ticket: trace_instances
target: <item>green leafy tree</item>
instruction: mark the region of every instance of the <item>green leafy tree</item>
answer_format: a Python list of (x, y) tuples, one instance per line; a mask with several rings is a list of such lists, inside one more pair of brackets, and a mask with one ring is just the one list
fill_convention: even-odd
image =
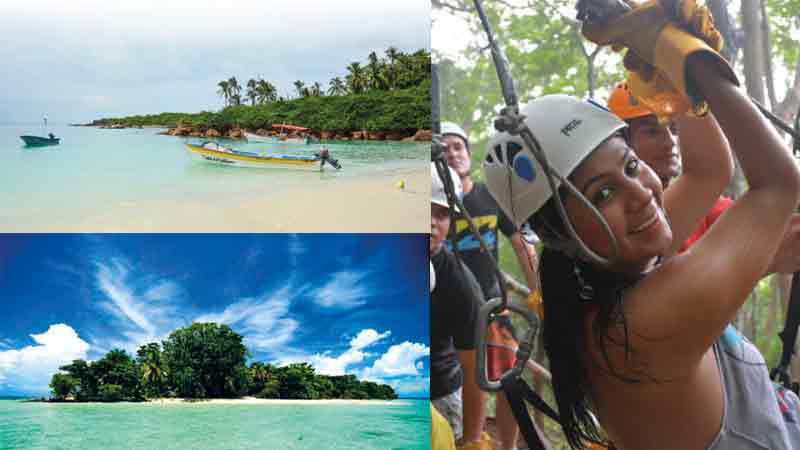
[(182, 397), (197, 398), (217, 398), (237, 396), (241, 394), (243, 379), (246, 379), (245, 362), (247, 351), (242, 342), (242, 336), (232, 330), (228, 326), (211, 323), (195, 323), (189, 326), (173, 331), (163, 343), (163, 356), (169, 371), (169, 380), (177, 395)]
[(247, 85), (246, 97), (250, 99), (250, 104), (255, 105), (258, 98), (258, 92), (257, 87), (258, 85), (256, 80), (252, 78), (248, 80)]
[(334, 96), (334, 95), (338, 96), (347, 94), (347, 87), (344, 82), (340, 77), (335, 77), (330, 80), (329, 84), (328, 95)]
[(224, 80), (217, 83), (218, 89), (217, 94), (224, 98), (223, 99), (226, 106), (230, 103), (231, 89), (228, 81)]
[(64, 373), (55, 373), (52, 378), (50, 383), (50, 387), (54, 398), (58, 400), (64, 400), (69, 396), (74, 394), (78, 386), (78, 381), (73, 377)]
[(141, 368), (142, 381), (144, 392), (147, 397), (160, 397), (166, 393), (167, 368), (162, 355), (159, 343), (150, 343), (140, 347), (137, 352), (138, 362)]
[(345, 79), (349, 92), (356, 94), (362, 93), (366, 88), (368, 84), (367, 74), (359, 62), (352, 62), (347, 68), (348, 72), (349, 72)]
[(230, 96), (229, 97), (231, 105), (241, 105), (241, 87), (236, 78), (237, 77), (232, 77), (228, 79), (228, 84), (230, 92)]
[(127, 399), (124, 393), (124, 389), (122, 386), (114, 384), (104, 384), (100, 386), (99, 395), (99, 399), (106, 402), (114, 402), (121, 401)]
[(70, 364), (59, 367), (59, 370), (66, 372), (70, 376), (77, 381), (77, 386), (74, 392), (76, 399), (80, 401), (87, 401), (96, 397), (98, 386), (98, 381), (91, 369), (90, 364), (83, 360), (79, 359), (74, 361)]

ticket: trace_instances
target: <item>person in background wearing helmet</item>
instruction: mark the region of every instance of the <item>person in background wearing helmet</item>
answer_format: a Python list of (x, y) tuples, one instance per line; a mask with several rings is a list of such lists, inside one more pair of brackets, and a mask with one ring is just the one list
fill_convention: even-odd
[[(681, 161), (676, 144), (672, 123), (661, 123), (653, 112), (644, 105), (637, 101), (626, 83), (619, 83), (609, 95), (608, 106), (611, 111), (628, 124), (627, 140), (630, 146), (635, 149), (637, 156), (655, 171), (665, 190), (681, 173)], [(785, 234), (780, 247), (765, 274), (777, 273), (791, 273), (800, 271), (800, 214), (794, 214)], [(680, 248), (678, 252), (684, 252), (705, 233), (724, 211), (733, 204), (733, 199), (720, 195), (706, 215)]]
[[(471, 176), (471, 154), (468, 137), (462, 128), (451, 122), (443, 122), (441, 126), (442, 142), (445, 148), (444, 153), (449, 166), (457, 172), (461, 180), (464, 194), (463, 203), (496, 261), (498, 257), (498, 229), (508, 238), (511, 243), (531, 293), (538, 291), (538, 258), (535, 250), (514, 227), (500, 209), (484, 184), (474, 181)], [(478, 240), (472, 233), (465, 218), (458, 218), (456, 224), (456, 240), (460, 252), (465, 262), (478, 280), (487, 300), (501, 296), (500, 288), (491, 262), (481, 250)], [(518, 437), (518, 427), (510, 407), (503, 393), (498, 393), (496, 405), (496, 422), (502, 450), (511, 450), (515, 448)], [(514, 352), (505, 351), (509, 345), (495, 345), (490, 348), (488, 365), (492, 379), (499, 379), (500, 375), (511, 369), (514, 363)], [(501, 317), (492, 326), (489, 332), (492, 340), (499, 344), (509, 340), (513, 341), (513, 334), (508, 317)]]
[[(664, 190), (661, 181), (628, 145), (622, 134), (626, 124), (597, 104), (561, 95), (542, 96), (520, 110), (551, 166), (576, 189), (559, 182), (558, 197), (551, 193), (547, 175), (522, 139), (501, 133), (491, 138), (484, 165), (487, 187), (516, 226), (529, 221), (545, 245), (540, 267), (544, 304), (544, 344), (551, 364), (552, 382), (563, 431), (571, 448), (580, 450), (587, 441), (609, 439), (620, 449), (800, 449), (797, 397), (788, 391), (779, 406), (764, 360), (756, 348), (737, 332), (720, 337), (771, 262), (800, 198), (800, 172), (781, 138), (738, 87), (738, 80), (721, 56), (680, 27), (669, 24), (650, 34), (617, 34), (659, 70), (693, 105), (705, 99), (714, 115), (681, 123), (681, 151), (687, 166), (707, 171), (706, 176), (690, 176)], [(745, 173), (749, 188), (688, 252), (670, 257), (691, 233), (730, 180), (734, 167), (726, 141), (730, 143)], [(648, 51), (647, 45), (671, 49), (669, 54)], [(557, 204), (562, 199), (566, 214), (564, 219)], [(606, 260), (588, 254), (578, 239), (590, 250)]]
[[(462, 441), (476, 449), (491, 449), (490, 442), (481, 434), (485, 413), (485, 395), (480, 389), (476, 380), (476, 354), (475, 347), (478, 312), (483, 302), (483, 294), (471, 271), (453, 255), (443, 244), (450, 226), (449, 209), (443, 183), (433, 162), (431, 164), (431, 221), (430, 256), (436, 282), (431, 293), (430, 317), (431, 349), (430, 355), (431, 389), (431, 399), (434, 406), (448, 421), (457, 441)], [(449, 168), (455, 187), (457, 196), (461, 197), (461, 183), (457, 174)]]

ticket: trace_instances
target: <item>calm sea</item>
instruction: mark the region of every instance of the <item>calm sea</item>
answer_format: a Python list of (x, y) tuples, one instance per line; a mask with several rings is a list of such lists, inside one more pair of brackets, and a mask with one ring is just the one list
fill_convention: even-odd
[(429, 409), (427, 400), (396, 400), (387, 405), (232, 405), (176, 404), (171, 405), (118, 403), (112, 404), (65, 404), (23, 403), (18, 400), (0, 400), (0, 448), (4, 450), (108, 450), (183, 449), (206, 450), (283, 449), (355, 450), (429, 449)]
[[(277, 195), (284, 190), (300, 186), (318, 186), (322, 195), (326, 186), (351, 177), (370, 177), (426, 167), (430, 152), (430, 143), (380, 142), (331, 142), (326, 144), (334, 158), (339, 160), (343, 167), (341, 171), (301, 171), (290, 169), (272, 169), (229, 167), (191, 160), (183, 143), (200, 143), (200, 138), (183, 138), (158, 135), (159, 128), (111, 130), (83, 127), (52, 126), (48, 129), (62, 139), (59, 146), (26, 148), (18, 137), (23, 134), (44, 135), (42, 126), (0, 125), (0, 230), (25, 228), (26, 224), (37, 223), (45, 218), (57, 218), (62, 223), (78, 222), (83, 217), (96, 215), (109, 205), (141, 204), (153, 201), (222, 201), (254, 195)], [(226, 140), (225, 144), (241, 150), (288, 154), (313, 155), (318, 149), (318, 145), (250, 143)]]

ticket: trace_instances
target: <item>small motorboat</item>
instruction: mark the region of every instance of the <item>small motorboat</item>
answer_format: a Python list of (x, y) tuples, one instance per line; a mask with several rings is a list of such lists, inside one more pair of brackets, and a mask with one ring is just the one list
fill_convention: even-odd
[(258, 134), (246, 132), (244, 134), (248, 141), (259, 142), (268, 142), (273, 143), (278, 141), (277, 137), (269, 136), (262, 136)]
[(342, 169), (337, 160), (331, 158), (329, 151), (323, 146), (317, 154), (312, 156), (300, 155), (269, 154), (241, 151), (226, 147), (214, 142), (204, 142), (199, 145), (185, 144), (189, 153), (201, 160), (225, 165), (251, 167), (284, 167), (300, 169), (315, 169), (323, 170), (326, 163), (337, 169)]
[(25, 144), (25, 146), (34, 147), (57, 145), (60, 143), (60, 138), (56, 137), (52, 132), (47, 132), (47, 119), (45, 116), (43, 119), (43, 127), (42, 131), (47, 134), (47, 137), (38, 136), (30, 135), (25, 135), (19, 136)]
[(301, 144), (308, 144), (305, 133), (310, 129), (305, 127), (287, 124), (272, 124), (272, 127), (279, 131), (277, 138), (281, 142)]
[(60, 138), (55, 137), (52, 133), (49, 133), (48, 137), (35, 136), (31, 135), (23, 135), (19, 137), (24, 141), (26, 146), (33, 147), (43, 146), (58, 145), (60, 142)]

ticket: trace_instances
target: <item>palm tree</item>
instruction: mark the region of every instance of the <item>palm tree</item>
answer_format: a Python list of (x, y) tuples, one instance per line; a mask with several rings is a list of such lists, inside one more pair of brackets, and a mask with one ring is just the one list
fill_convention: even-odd
[(310, 95), (313, 96), (317, 97), (322, 96), (322, 90), (321, 86), (319, 82), (314, 82), (310, 90)]
[(226, 107), (229, 103), (231, 92), (229, 82), (225, 80), (218, 82), (219, 91), (218, 89), (217, 93), (224, 98)]
[(305, 97), (304, 93), (307, 92), (304, 82), (300, 80), (296, 80), (293, 84), (295, 87), (297, 91), (298, 95), (298, 97)]
[(361, 66), (359, 62), (352, 62), (347, 68), (349, 73), (346, 78), (348, 89), (351, 93), (357, 94), (363, 92), (366, 84), (366, 77), (365, 70)]
[(347, 87), (340, 77), (335, 77), (330, 80), (329, 84), (328, 95), (347, 95)]
[(247, 87), (246, 96), (251, 100), (251, 105), (255, 105), (256, 101), (258, 97), (257, 86), (257, 80), (250, 78), (247, 83)]
[(231, 104), (236, 105), (241, 105), (241, 98), (240, 94), (241, 90), (241, 87), (235, 77), (231, 77), (228, 81), (231, 93)]
[(380, 61), (376, 54), (373, 50), (368, 56), (367, 73), (368, 73), (369, 83), (371, 89), (379, 89), (382, 84), (382, 66)]
[(259, 79), (257, 83), (257, 90), (259, 102), (261, 104), (277, 101), (277, 90), (274, 85), (269, 82), (262, 79)]
[(165, 366), (159, 344), (155, 343), (150, 343), (140, 347), (137, 352), (142, 370), (142, 381), (148, 392), (152, 394), (161, 395), (163, 384), (167, 377), (168, 370)]
[(388, 64), (386, 67), (386, 76), (387, 82), (389, 89), (393, 89), (396, 87), (397, 75), (397, 70), (396, 63), (399, 57), (403, 53), (398, 51), (394, 46), (389, 46), (385, 52), (386, 56), (388, 60)]

